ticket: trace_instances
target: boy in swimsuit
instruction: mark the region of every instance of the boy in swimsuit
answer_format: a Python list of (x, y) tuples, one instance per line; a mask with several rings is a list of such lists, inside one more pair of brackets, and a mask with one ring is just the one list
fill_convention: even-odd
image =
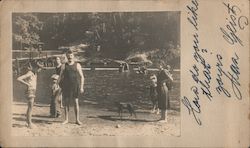
[(32, 112), (33, 108), (34, 100), (36, 96), (36, 92), (37, 78), (38, 71), (39, 73), (41, 69), (37, 63), (33, 62), (29, 62), (28, 67), (27, 66), (28, 70), (27, 73), (17, 78), (18, 81), (27, 86), (27, 89), (26, 94), (28, 102), (28, 106), (26, 114), (26, 120), (28, 128), (33, 128), (34, 126), (34, 124), (32, 122)]

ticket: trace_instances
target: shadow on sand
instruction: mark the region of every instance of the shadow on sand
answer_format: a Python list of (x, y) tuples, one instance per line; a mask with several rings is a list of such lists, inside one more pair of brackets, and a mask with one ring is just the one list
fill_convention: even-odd
[[(32, 122), (35, 123), (46, 124), (61, 123), (62, 121), (57, 120), (60, 118), (52, 118), (48, 116), (40, 115), (32, 115), (33, 119), (32, 117)], [(18, 121), (24, 122), (25, 124), (26, 120), (26, 116), (27, 115), (23, 114), (14, 113), (12, 114), (18, 117), (13, 117), (13, 120)], [(12, 127), (17, 127), (22, 128), (20, 127), (25, 127), (25, 125), (17, 124), (12, 124)]]
[(136, 118), (133, 117), (129, 118), (125, 117), (121, 118), (118, 116), (113, 116), (108, 115), (104, 116), (89, 116), (86, 118), (98, 118), (111, 121), (126, 121), (141, 122), (156, 122), (160, 120), (150, 120), (142, 119), (138, 119), (138, 117)]

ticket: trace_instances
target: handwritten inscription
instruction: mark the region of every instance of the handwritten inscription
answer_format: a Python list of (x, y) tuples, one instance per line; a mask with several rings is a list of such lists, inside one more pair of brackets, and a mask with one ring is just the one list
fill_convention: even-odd
[(198, 26), (197, 28), (198, 24), (198, 21), (197, 23), (198, 17), (198, 12), (197, 14), (198, 7), (199, 5), (197, 0), (193, 0), (192, 3), (192, 5), (188, 5), (187, 8), (189, 10), (188, 13), (190, 16), (186, 19), (190, 22), (188, 23), (191, 23), (195, 29), (196, 30), (198, 31)]
[(230, 71), (226, 71), (224, 70), (224, 66), (222, 62), (223, 59), (221, 55), (219, 54), (217, 54), (217, 65), (216, 63), (217, 71), (217, 79), (216, 77), (217, 85), (216, 90), (219, 94), (223, 94), (230, 98), (232, 96), (231, 94), (224, 84), (226, 80), (222, 78), (225, 78), (230, 81), (231, 85), (231, 90), (232, 90), (234, 95), (237, 99), (241, 100), (242, 98), (241, 92), (239, 88), (241, 85), (239, 81), (240, 77), (240, 70), (238, 64), (239, 60), (239, 56), (235, 53), (233, 57), (231, 59), (232, 63), (230, 65)]
[(192, 86), (191, 89), (195, 96), (194, 95), (193, 100), (190, 104), (190, 100), (185, 96), (184, 97), (182, 100), (182, 102), (188, 110), (189, 114), (193, 113), (192, 114), (193, 116), (198, 124), (198, 125), (202, 125), (202, 123), (200, 119), (197, 114), (200, 114), (201, 112), (199, 101), (200, 100), (199, 95), (198, 88), (196, 86)]
[(235, 43), (239, 43), (242, 46), (244, 46), (243, 42), (240, 38), (238, 34), (239, 30), (244, 30), (245, 28), (249, 23), (247, 16), (241, 15), (241, 10), (238, 6), (234, 5), (230, 5), (229, 3), (224, 3), (223, 1), (223, 5), (227, 8), (227, 12), (229, 15), (228, 19), (227, 17), (226, 20), (226, 25), (224, 28), (220, 27), (221, 32), (223, 33), (223, 37), (229, 44), (234, 45)]
[(193, 58), (196, 63), (192, 65), (192, 67), (189, 71), (196, 85), (192, 86), (191, 87), (191, 91), (194, 96), (190, 99), (186, 96), (183, 97), (182, 102), (187, 109), (190, 115), (192, 114), (194, 118), (198, 125), (202, 125), (202, 121), (200, 119), (198, 114), (202, 113), (201, 112), (201, 110), (200, 99), (201, 95), (206, 96), (210, 101), (212, 97), (212, 94), (210, 88), (210, 83), (212, 79), (211, 74), (211, 67), (204, 56), (208, 53), (208, 49), (202, 48), (200, 46), (199, 36), (198, 32), (199, 28), (198, 17), (199, 4), (197, 0), (192, 0), (190, 5), (187, 5), (188, 14), (188, 18), (187, 19), (194, 29), (193, 36), (192, 34), (193, 40), (193, 45), (192, 43), (193, 49)]
[[(202, 53), (207, 53), (207, 49), (199, 49), (199, 41), (198, 34), (196, 33), (192, 36), (194, 37), (193, 44), (194, 52), (193, 56), (195, 60), (198, 63), (193, 65), (191, 70), (190, 71), (192, 75), (193, 80), (200, 86), (203, 95), (204, 94), (210, 101), (212, 96), (210, 89), (210, 84), (212, 77), (211, 79), (211, 74), (210, 70), (211, 68), (210, 64), (208, 64), (204, 57), (203, 58)], [(203, 67), (202, 68), (201, 70), (199, 69), (197, 64), (199, 64)], [(201, 77), (199, 71), (201, 71), (201, 75), (205, 77), (205, 79), (199, 78)]]
[[(229, 98), (233, 98), (234, 97), (240, 100), (242, 99), (242, 95), (240, 89), (241, 86), (240, 81), (240, 69), (239, 64), (240, 58), (236, 52), (234, 54), (230, 59), (231, 63), (225, 63), (224, 64), (225, 60), (221, 54), (213, 54), (210, 50), (206, 48), (202, 48), (200, 44), (199, 31), (199, 4), (198, 0), (192, 0), (189, 5), (186, 6), (188, 15), (187, 20), (193, 29), (192, 36), (192, 40), (193, 56), (194, 63), (189, 70), (192, 79), (195, 83), (190, 88), (191, 91), (190, 96), (183, 96), (182, 103), (186, 108), (188, 112), (194, 119), (198, 125), (202, 125), (201, 115), (202, 111), (202, 107), (201, 102), (202, 99), (207, 99), (211, 102), (216, 92), (219, 95), (223, 95)], [(241, 15), (241, 10), (238, 6), (227, 3), (222, 4), (227, 8), (227, 12), (230, 16), (226, 18), (227, 22), (225, 27), (219, 27), (221, 32), (223, 33), (223, 37), (230, 45), (239, 44), (244, 47), (243, 41), (240, 37), (240, 31), (244, 30), (248, 24), (248, 20), (246, 16)], [(211, 65), (207, 59), (212, 57), (216, 55), (216, 65)], [(212, 69), (216, 69), (216, 73), (213, 74), (211, 73)], [(214, 82), (215, 86), (211, 86), (212, 81)]]

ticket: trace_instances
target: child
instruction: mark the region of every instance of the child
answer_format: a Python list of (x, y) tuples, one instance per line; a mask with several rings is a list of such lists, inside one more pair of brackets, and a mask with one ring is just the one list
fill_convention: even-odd
[[(155, 111), (158, 115), (159, 113), (159, 109), (157, 105), (158, 104), (157, 93), (157, 88), (156, 90), (157, 86), (157, 79), (156, 75), (151, 75), (150, 78), (151, 82), (150, 80), (151, 84), (150, 82), (150, 97), (153, 104), (153, 108), (151, 112), (151, 113), (155, 113)], [(156, 110), (157, 108), (157, 112)]]
[[(61, 71), (62, 62), (60, 57), (56, 57), (56, 61), (55, 74), (59, 76)], [(63, 108), (62, 99), (62, 97), (60, 97), (59, 100), (60, 104), (60, 108)], [(60, 95), (62, 95), (62, 92), (60, 92)]]
[(53, 83), (52, 86), (52, 95), (51, 99), (50, 114), (51, 117), (54, 118), (60, 117), (61, 113), (59, 107), (61, 105), (58, 105), (62, 103), (60, 103), (62, 99), (62, 97), (61, 88), (59, 86), (57, 82), (59, 77), (59, 75), (53, 74), (51, 77), (53, 82), (51, 83)]
[(32, 112), (35, 96), (36, 98), (36, 94), (37, 76), (38, 72), (42, 69), (41, 68), (38, 64), (33, 61), (34, 62), (29, 62), (27, 69), (28, 69), (27, 73), (17, 78), (18, 81), (27, 86), (27, 90), (26, 92), (28, 103), (28, 108), (26, 114), (26, 120), (28, 128), (33, 128), (34, 126), (32, 122)]

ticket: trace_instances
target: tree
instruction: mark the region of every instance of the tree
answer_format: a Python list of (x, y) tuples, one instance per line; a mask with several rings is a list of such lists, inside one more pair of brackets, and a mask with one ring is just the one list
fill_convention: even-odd
[(43, 27), (43, 23), (40, 21), (39, 20), (37, 16), (33, 14), (26, 13), (24, 14), (13, 14), (13, 41), (14, 49), (17, 48), (24, 50), (22, 49), (32, 49), (37, 45), (39, 44), (40, 40), (39, 31), (41, 31)]

